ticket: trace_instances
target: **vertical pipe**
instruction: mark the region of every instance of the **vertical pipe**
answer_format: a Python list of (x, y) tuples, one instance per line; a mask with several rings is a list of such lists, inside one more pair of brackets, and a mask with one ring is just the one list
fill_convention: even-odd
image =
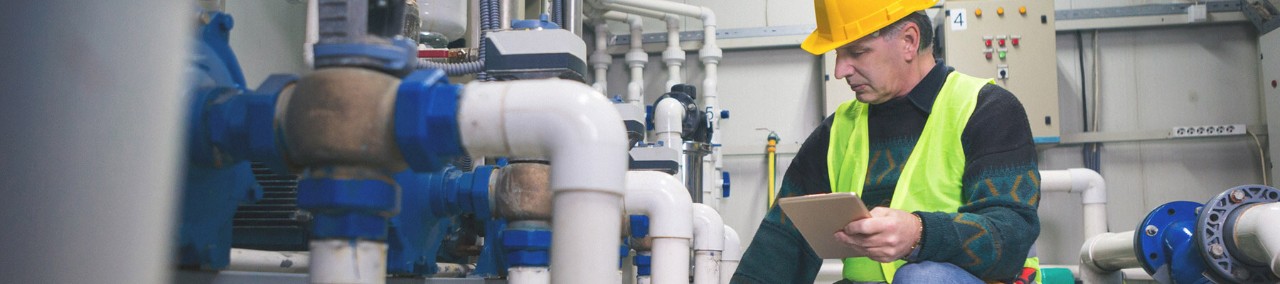
[(511, 20), (512, 22), (511, 13), (512, 8), (511, 4), (511, 0), (501, 0), (499, 6), (499, 22), (500, 20), (499, 27), (500, 30), (507, 30), (511, 29)]
[(165, 0), (103, 1), (50, 0), (46, 1), (6, 1), (0, 12), (0, 34), (6, 35), (0, 46), (4, 63), (0, 68), (0, 85), (6, 90), (0, 97), (0, 126), (7, 134), (0, 140), (1, 168), (5, 174), (0, 181), (6, 199), (0, 209), (0, 227), (6, 231), (0, 239), (0, 274), (10, 283), (170, 283), (176, 195), (182, 168), (186, 81), (184, 70), (190, 64), (195, 20), (194, 2)]
[(330, 239), (322, 239), (310, 241), (310, 255), (309, 279), (310, 283), (338, 284), (357, 283), (386, 283), (386, 268), (387, 244), (383, 242), (360, 240)]
[(655, 283), (686, 283), (689, 278), (689, 240), (677, 238), (655, 238), (653, 247), (652, 280)]
[(538, 157), (548, 157), (555, 166), (551, 171), (550, 186), (553, 192), (551, 267), (553, 281), (559, 283), (604, 283), (616, 280), (620, 244), (618, 233), (621, 227), (622, 199), (627, 162), (627, 136), (619, 115), (608, 100), (588, 86), (572, 81), (552, 79), (467, 84), (459, 104), (457, 117), (463, 143), (469, 154)]
[(318, 0), (308, 0), (307, 5), (307, 10), (305, 28), (305, 40), (303, 50), (304, 61), (308, 68), (314, 68), (314, 51), (313, 46), (319, 39), (319, 25), (318, 21), (319, 15)]
[(668, 16), (666, 20), (667, 26), (667, 33), (668, 47), (663, 53), (663, 59), (668, 68), (668, 79), (664, 91), (669, 90), (675, 85), (683, 82), (681, 71), (682, 64), (685, 59), (685, 52), (680, 48), (679, 25), (679, 19), (673, 16)]
[(485, 0), (478, 0), (474, 1), (468, 1), (468, 15), (467, 19), (468, 23), (466, 47), (475, 49), (480, 48), (480, 43), (481, 31), (483, 28), (481, 21), (481, 13), (480, 2)]
[(638, 106), (642, 106), (644, 82), (643, 74), (643, 70), (648, 60), (648, 55), (642, 48), (643, 26), (641, 19), (635, 15), (628, 15), (627, 19), (630, 29), (630, 49), (625, 57), (627, 62), (631, 69), (631, 80), (628, 84), (627, 102)]
[(563, 20), (565, 24), (564, 27), (569, 31), (580, 37), (582, 36), (583, 18), (583, 0), (564, 0)]
[(509, 270), (508, 282), (512, 284), (547, 284), (551, 283), (550, 272), (547, 267), (514, 267)]
[(729, 284), (732, 277), (740, 262), (742, 254), (740, 237), (736, 231), (727, 225), (724, 225), (724, 250), (722, 256), (720, 267), (720, 284)]
[(594, 70), (594, 82), (593, 86), (598, 91), (607, 96), (609, 95), (607, 91), (607, 71), (612, 61), (612, 57), (607, 53), (608, 37), (609, 35), (607, 22), (602, 15), (593, 19), (595, 22), (593, 34), (595, 39), (594, 44), (595, 48), (590, 60)]
[(697, 250), (694, 257), (695, 261), (694, 266), (695, 271), (694, 275), (693, 284), (719, 284), (721, 273), (720, 268), (721, 252), (717, 251), (709, 251)]
[(694, 222), (694, 249), (695, 253), (694, 284), (718, 284), (720, 280), (720, 267), (721, 255), (724, 250), (724, 224), (719, 214), (707, 204), (693, 204)]

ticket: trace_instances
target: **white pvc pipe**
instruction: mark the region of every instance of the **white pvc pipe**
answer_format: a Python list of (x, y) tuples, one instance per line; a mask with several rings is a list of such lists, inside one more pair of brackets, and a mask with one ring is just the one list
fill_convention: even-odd
[(628, 157), (628, 140), (620, 116), (605, 97), (588, 86), (568, 80), (548, 79), (480, 83), (468, 83), (460, 100), (458, 118), (463, 145), (472, 156), (491, 156), (548, 157), (553, 165), (549, 185), (554, 194), (553, 201), (552, 280), (557, 283), (604, 283), (616, 280), (619, 240), (617, 232), (621, 228), (622, 200)]
[(724, 225), (720, 215), (713, 209), (706, 204), (694, 203), (693, 207), (694, 223), (693, 221), (694, 235), (695, 264), (694, 271), (694, 284), (720, 284), (720, 265), (721, 255), (724, 250)]
[(687, 4), (662, 0), (599, 0), (605, 4), (614, 4), (634, 7), (656, 11), (681, 15), (689, 17), (704, 19), (704, 22), (709, 17), (712, 25), (715, 24), (714, 14), (708, 9), (704, 7), (695, 6)]
[(696, 249), (694, 258), (695, 260), (694, 271), (695, 269), (693, 284), (719, 284), (721, 275), (720, 268), (721, 252), (717, 251), (697, 250)]
[[(683, 128), (682, 120), (686, 114), (684, 105), (677, 100), (672, 98), (669, 98), (658, 101), (655, 106), (653, 118), (654, 122), (654, 129), (656, 140), (662, 142), (665, 147), (679, 150), (683, 150), (683, 141), (681, 135)], [(686, 161), (680, 161), (682, 164)]]
[(689, 257), (690, 241), (693, 237), (693, 214), (691, 197), (681, 181), (668, 174), (652, 171), (631, 171), (627, 173), (627, 191), (624, 199), (628, 214), (642, 214), (650, 218), (649, 236), (654, 237), (652, 251), (652, 280), (657, 283), (686, 283), (689, 277)]
[(1106, 207), (1107, 197), (1105, 181), (1101, 175), (1089, 169), (1074, 168), (1067, 170), (1041, 171), (1041, 183), (1040, 188), (1042, 192), (1059, 192), (1082, 193), (1082, 203), (1084, 207), (1084, 234), (1086, 239), (1108, 232)]
[(380, 242), (361, 240), (354, 241), (342, 239), (324, 239), (310, 241), (310, 253), (309, 282), (315, 284), (386, 283), (386, 270), (387, 244)]
[(593, 65), (595, 81), (593, 87), (599, 92), (608, 96), (607, 87), (607, 71), (612, 61), (612, 57), (608, 53), (607, 49), (609, 36), (607, 22), (603, 19), (593, 18), (594, 23), (595, 49), (590, 57), (591, 64)]
[(647, 63), (648, 59), (648, 55), (643, 49), (643, 24), (642, 20), (639, 16), (616, 11), (611, 11), (603, 14), (606, 19), (623, 22), (628, 24), (630, 29), (630, 50), (625, 54), (625, 59), (630, 69), (630, 80), (627, 86), (626, 102), (638, 106), (642, 106), (644, 81), (643, 74), (643, 69)]
[(551, 273), (547, 267), (512, 267), (508, 269), (508, 283), (513, 284), (547, 284), (551, 283)]
[(276, 272), (291, 273), (307, 273), (309, 265), (309, 252), (268, 251), (234, 248), (230, 251), (230, 261), (227, 270), (238, 271)]
[(1134, 247), (1134, 231), (1127, 231), (1118, 233), (1103, 233), (1090, 238), (1083, 244), (1080, 250), (1080, 267), (1081, 279), (1086, 283), (1117, 283), (1123, 276), (1118, 271), (1125, 268), (1140, 267)]
[(737, 232), (729, 226), (725, 224), (724, 229), (724, 250), (722, 256), (720, 267), (720, 283), (725, 284), (729, 283), (739, 264), (742, 256), (740, 238)]
[(1234, 226), (1234, 236), (1237, 241), (1237, 248), (1242, 251), (1236, 253), (1257, 262), (1269, 264), (1274, 275), (1280, 276), (1280, 227), (1275, 220), (1280, 219), (1280, 203), (1269, 203), (1251, 207), (1239, 215)]
[(662, 53), (664, 62), (668, 68), (668, 79), (665, 86), (664, 92), (671, 89), (675, 85), (679, 84), (683, 82), (683, 78), (681, 74), (681, 68), (686, 55), (679, 43), (679, 21), (672, 17), (668, 17), (666, 21), (668, 46), (666, 50)]
[(314, 68), (314, 44), (318, 42), (319, 38), (318, 17), (318, 0), (308, 0), (307, 5), (307, 10), (305, 28), (305, 37), (303, 54), (304, 60), (308, 68)]

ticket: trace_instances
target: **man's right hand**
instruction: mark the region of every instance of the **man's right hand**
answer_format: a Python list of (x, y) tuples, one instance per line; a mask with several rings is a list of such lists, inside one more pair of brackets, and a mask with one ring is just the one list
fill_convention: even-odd
[(892, 262), (903, 258), (910, 254), (913, 247), (921, 237), (921, 220), (915, 215), (905, 211), (883, 207), (876, 207), (870, 211), (871, 217), (853, 221), (846, 225), (843, 230), (835, 233), (835, 237), (843, 244), (859, 252), (859, 255), (863, 255), (873, 260), (884, 263)]

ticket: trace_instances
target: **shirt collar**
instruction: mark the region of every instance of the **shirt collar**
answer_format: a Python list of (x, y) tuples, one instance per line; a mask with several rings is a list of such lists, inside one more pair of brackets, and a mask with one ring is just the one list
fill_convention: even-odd
[(954, 68), (948, 66), (941, 60), (937, 60), (935, 65), (917, 85), (908, 93), (907, 97), (915, 107), (926, 113), (930, 113), (937, 96), (950, 72), (954, 71)]

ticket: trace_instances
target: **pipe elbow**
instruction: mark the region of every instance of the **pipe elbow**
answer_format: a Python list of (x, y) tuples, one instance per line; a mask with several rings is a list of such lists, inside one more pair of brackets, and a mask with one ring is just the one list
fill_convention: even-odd
[(602, 191), (622, 195), (627, 162), (628, 139), (620, 116), (610, 102), (600, 93), (586, 85), (568, 80), (550, 79), (497, 82), (472, 82), (466, 86), (458, 108), (458, 118), (463, 144), (470, 154), (478, 156), (548, 157), (558, 167), (551, 172), (551, 187), (553, 191), (571, 190)]
[(643, 19), (639, 16), (631, 14), (628, 14), (625, 21), (629, 24), (630, 28), (633, 33), (642, 33), (643, 27)]
[(676, 238), (689, 239), (693, 238), (693, 230), (692, 201), (690, 196), (681, 181), (670, 175), (664, 173), (651, 171), (629, 171), (626, 178), (626, 192), (624, 199), (627, 214), (641, 214), (648, 215), (651, 221), (649, 235), (658, 238)]
[(656, 134), (673, 133), (678, 133), (682, 132), (683, 128), (682, 120), (686, 114), (684, 106), (678, 100), (671, 98), (667, 98), (659, 101), (654, 108), (654, 129)]
[(694, 250), (709, 251), (724, 251), (724, 225), (720, 215), (712, 208), (707, 205), (699, 203), (692, 204), (693, 212), (694, 244)]
[(740, 238), (737, 232), (728, 225), (724, 225), (724, 250), (722, 254), (722, 261), (740, 261), (742, 255)]
[(1068, 169), (1071, 174), (1073, 192), (1082, 192), (1083, 204), (1105, 204), (1107, 201), (1107, 196), (1105, 182), (1104, 178), (1097, 172), (1089, 169), (1079, 168)]
[(704, 26), (717, 26), (716, 20), (716, 16), (714, 12), (710, 8), (706, 7), (700, 7), (700, 13), (699, 17), (702, 22)]

